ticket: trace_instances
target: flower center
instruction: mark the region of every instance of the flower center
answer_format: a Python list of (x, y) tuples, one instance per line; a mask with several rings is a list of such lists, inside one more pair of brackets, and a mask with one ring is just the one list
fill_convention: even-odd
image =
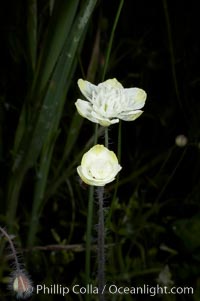
[[(122, 105), (124, 97), (122, 89), (116, 88), (118, 89), (113, 88), (101, 87), (98, 92), (97, 95), (93, 96), (93, 108), (98, 114), (100, 113), (103, 117), (110, 118), (114, 117), (119, 113), (122, 111)], [(94, 102), (94, 98), (95, 96), (95, 100)]]

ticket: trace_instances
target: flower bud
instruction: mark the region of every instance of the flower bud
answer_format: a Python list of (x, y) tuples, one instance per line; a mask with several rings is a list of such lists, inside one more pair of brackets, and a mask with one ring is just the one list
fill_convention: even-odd
[(77, 171), (80, 177), (84, 183), (94, 186), (103, 186), (113, 181), (118, 173), (121, 169), (122, 167), (118, 164), (118, 160), (114, 152), (109, 150), (105, 147), (102, 145), (94, 145), (96, 146), (92, 147), (89, 151), (84, 154), (82, 158), (81, 164), (82, 165), (78, 166)]
[(17, 298), (25, 299), (29, 297), (33, 292), (33, 289), (32, 282), (29, 278), (29, 277), (25, 272), (21, 271), (20, 271), (13, 275), (11, 282), (11, 287), (10, 287), (16, 294)]

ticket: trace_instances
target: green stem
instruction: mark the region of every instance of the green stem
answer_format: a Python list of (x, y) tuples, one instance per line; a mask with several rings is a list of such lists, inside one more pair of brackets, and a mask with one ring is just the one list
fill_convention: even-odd
[(114, 22), (110, 37), (108, 46), (106, 54), (104, 67), (102, 75), (102, 81), (104, 81), (106, 72), (108, 67), (108, 64), (110, 57), (113, 41), (116, 28), (119, 18), (121, 11), (123, 6), (124, 0), (121, 0), (118, 8), (116, 16)]
[(169, 46), (169, 50), (171, 63), (172, 77), (173, 78), (175, 91), (178, 103), (184, 115), (185, 115), (184, 109), (182, 104), (180, 95), (179, 90), (177, 78), (176, 69), (176, 64), (174, 50), (172, 34), (172, 30), (171, 27), (169, 14), (168, 10), (167, 1), (165, 0), (163, 0), (163, 6), (165, 17), (167, 33)]
[(109, 148), (108, 147), (109, 142), (108, 131), (108, 127), (105, 127), (105, 147)]
[(122, 127), (121, 124), (122, 124), (120, 120), (119, 122), (118, 131), (118, 143), (117, 156), (120, 163), (121, 159), (121, 151), (122, 137), (121, 130), (122, 132), (121, 127)]
[(95, 128), (94, 141), (94, 145), (96, 145), (98, 140), (98, 123), (95, 124)]

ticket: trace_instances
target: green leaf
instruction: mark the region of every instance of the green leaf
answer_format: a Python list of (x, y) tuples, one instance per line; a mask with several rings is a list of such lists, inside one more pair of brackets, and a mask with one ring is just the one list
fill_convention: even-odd
[[(13, 173), (10, 182), (8, 197), (8, 207), (12, 209), (8, 211), (8, 224), (12, 223), (15, 215), (20, 189), (27, 170), (35, 164), (40, 154), (42, 147), (52, 141), (51, 136), (53, 137), (57, 131), (65, 102), (67, 92), (70, 85), (72, 76), (74, 71), (77, 59), (77, 53), (80, 45), (82, 45), (82, 38), (84, 37), (88, 22), (95, 6), (97, 0), (87, 0), (82, 7), (78, 15), (75, 19), (72, 27), (72, 14), (74, 17), (78, 1), (66, 1), (72, 10), (66, 10), (63, 13), (63, 1), (55, 2), (60, 4), (59, 9), (54, 6), (54, 17), (56, 13), (57, 26), (52, 33), (54, 37), (51, 40), (53, 45), (49, 44), (49, 35), (47, 33), (47, 41), (46, 56), (42, 55), (45, 61), (41, 61), (39, 70), (43, 70), (42, 75), (39, 74), (28, 97), (28, 109), (24, 106), (20, 120), (19, 127), (17, 131), (15, 150), (14, 151), (16, 158), (13, 165)], [(40, 189), (41, 193), (45, 188), (46, 180)], [(70, 28), (67, 31), (62, 28), (66, 26), (67, 23)], [(58, 27), (60, 31), (62, 38), (58, 38)], [(70, 21), (64, 23), (64, 18), (69, 18)], [(57, 59), (53, 58), (54, 50), (55, 50)], [(39, 92), (38, 98), (34, 101), (35, 97)], [(27, 127), (24, 121), (29, 122)], [(59, 47), (55, 44), (59, 41)], [(50, 155), (49, 160), (52, 160)], [(51, 24), (50, 28), (53, 29)], [(63, 46), (61, 42), (64, 42)], [(46, 88), (44, 88), (46, 83)]]

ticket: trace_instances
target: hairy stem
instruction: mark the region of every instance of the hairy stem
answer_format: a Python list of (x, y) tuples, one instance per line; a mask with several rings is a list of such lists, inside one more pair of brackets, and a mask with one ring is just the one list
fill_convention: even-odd
[(8, 243), (9, 243), (13, 258), (14, 258), (15, 263), (17, 272), (21, 271), (20, 270), (20, 266), (19, 262), (17, 258), (17, 253), (13, 243), (10, 237), (6, 231), (1, 227), (0, 228), (1, 233), (5, 236), (8, 241)]
[(91, 261), (91, 235), (92, 229), (93, 211), (93, 201), (94, 187), (92, 186), (90, 186), (89, 195), (88, 211), (87, 223), (86, 240), (86, 267), (85, 265), (86, 272), (85, 270), (86, 276), (86, 283), (87, 285), (90, 281), (90, 277)]
[(104, 220), (103, 203), (104, 187), (98, 187), (97, 191), (99, 208), (98, 217), (98, 281), (99, 299), (100, 301), (104, 301), (105, 300), (103, 292), (105, 283), (105, 237)]
[[(94, 186), (90, 186), (89, 191), (89, 196), (88, 209), (87, 213), (88, 213), (87, 217), (87, 221), (86, 240), (86, 255), (85, 259), (86, 261), (85, 266), (86, 284), (90, 283), (90, 279), (91, 261), (91, 242), (92, 230), (93, 212), (94, 194)], [(97, 142), (98, 138), (98, 124), (96, 124), (95, 127), (94, 142), (94, 146)], [(88, 295), (87, 297), (87, 301), (89, 299)]]

